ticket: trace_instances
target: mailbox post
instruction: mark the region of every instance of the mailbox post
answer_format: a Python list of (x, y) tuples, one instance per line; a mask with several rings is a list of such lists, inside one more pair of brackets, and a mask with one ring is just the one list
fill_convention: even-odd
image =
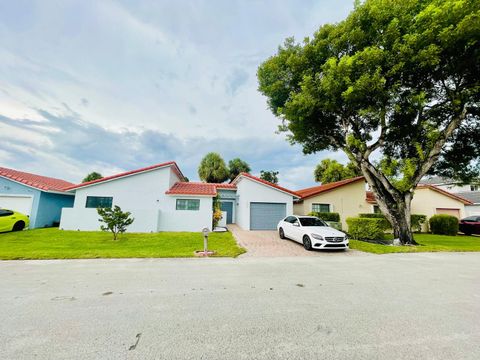
[(204, 253), (207, 254), (208, 252), (208, 239), (209, 229), (205, 227), (205, 228), (202, 229), (203, 234), (204, 238)]

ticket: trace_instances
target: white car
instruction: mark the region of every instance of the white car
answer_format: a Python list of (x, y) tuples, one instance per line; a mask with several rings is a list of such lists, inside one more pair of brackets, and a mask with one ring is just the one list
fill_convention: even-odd
[(277, 224), (277, 228), (281, 239), (290, 239), (302, 244), (306, 250), (321, 249), (348, 249), (349, 243), (348, 238), (346, 234), (329, 226), (322, 220), (316, 217), (308, 216), (288, 216)]

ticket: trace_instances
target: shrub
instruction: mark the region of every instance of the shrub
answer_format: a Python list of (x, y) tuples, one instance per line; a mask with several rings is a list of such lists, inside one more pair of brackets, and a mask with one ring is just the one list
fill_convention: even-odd
[(434, 234), (448, 235), (455, 236), (457, 235), (459, 228), (459, 224), (458, 219), (454, 216), (442, 214), (432, 216), (429, 220), (431, 232)]
[(363, 213), (359, 214), (360, 219), (361, 218), (376, 219), (380, 219), (382, 220), (382, 224), (385, 230), (392, 229), (392, 227), (390, 223), (383, 214), (379, 213)]
[(325, 221), (340, 222), (340, 217), (339, 213), (333, 212), (311, 212), (307, 215), (317, 217)]
[(426, 215), (414, 214), (412, 214), (411, 217), (411, 227), (412, 231), (417, 232), (421, 232), (423, 224), (425, 223), (427, 218)]
[(97, 208), (97, 212), (100, 217), (99, 221), (106, 224), (101, 226), (101, 231), (111, 231), (113, 235), (113, 239), (116, 241), (119, 233), (124, 233), (129, 225), (130, 225), (134, 222), (134, 218), (130, 218), (131, 212), (123, 212), (119, 206), (115, 205), (113, 209), (111, 208)]
[(362, 240), (384, 240), (384, 233), (387, 228), (385, 226), (385, 219), (379, 218), (360, 218), (350, 217), (346, 219), (348, 227), (348, 232), (351, 237), (355, 239)]

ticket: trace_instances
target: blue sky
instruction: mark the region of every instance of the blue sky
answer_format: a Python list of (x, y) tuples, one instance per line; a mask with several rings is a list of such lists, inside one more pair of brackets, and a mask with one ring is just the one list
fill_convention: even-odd
[(191, 181), (198, 178), (196, 169), (202, 156), (209, 151), (219, 152), (226, 161), (237, 156), (245, 160), (252, 166), (252, 174), (258, 174), (262, 170), (276, 170), (280, 172), (280, 184), (295, 189), (313, 185), (313, 168), (322, 158), (329, 157), (344, 160), (344, 155), (323, 153), (304, 156), (300, 148), (285, 141), (285, 134), (275, 134), (279, 122), (266, 107), (266, 100), (257, 90), (256, 70), (259, 64), (273, 54), (286, 37), (294, 36), (297, 40), (309, 36), (322, 24), (342, 20), (353, 7), (353, 0), (253, 1), (187, 1), (97, 1), (25, 1), (18, 0), (0, 2), (0, 152), (0, 165), (61, 178), (75, 182), (91, 171), (100, 171), (104, 176), (174, 159)]

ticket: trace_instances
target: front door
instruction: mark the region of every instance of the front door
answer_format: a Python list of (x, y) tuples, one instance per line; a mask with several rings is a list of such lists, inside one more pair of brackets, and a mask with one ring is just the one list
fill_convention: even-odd
[(221, 201), (220, 206), (221, 204), (221, 211), (226, 212), (227, 214), (227, 224), (232, 224), (233, 222), (233, 202), (229, 201)]

